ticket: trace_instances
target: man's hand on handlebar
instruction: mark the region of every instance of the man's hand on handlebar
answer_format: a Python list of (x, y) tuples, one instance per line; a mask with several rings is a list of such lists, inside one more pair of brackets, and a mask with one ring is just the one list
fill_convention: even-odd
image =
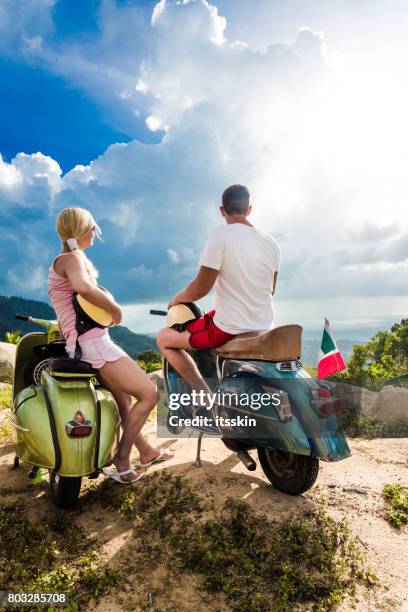
[(168, 311), (171, 307), (180, 303), (180, 301), (181, 300), (177, 299), (177, 295), (170, 300), (170, 301), (167, 306)]

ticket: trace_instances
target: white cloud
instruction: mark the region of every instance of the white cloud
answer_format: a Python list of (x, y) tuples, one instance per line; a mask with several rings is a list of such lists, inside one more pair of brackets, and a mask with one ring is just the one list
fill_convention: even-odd
[(19, 287), (21, 292), (25, 295), (41, 291), (46, 284), (47, 279), (46, 274), (46, 268), (42, 266), (33, 266), (30, 262), (14, 268), (6, 273), (10, 282)]
[(167, 251), (169, 258), (171, 262), (176, 264), (180, 262), (180, 256), (178, 252), (176, 250), (172, 249), (168, 249)]
[(5, 162), (0, 154), (0, 202), (4, 201), (13, 203), (17, 203), (23, 206), (32, 208), (49, 204), (54, 195), (61, 189), (61, 170), (57, 162), (50, 157), (39, 153), (28, 155), (24, 153), (20, 153), (9, 163)]

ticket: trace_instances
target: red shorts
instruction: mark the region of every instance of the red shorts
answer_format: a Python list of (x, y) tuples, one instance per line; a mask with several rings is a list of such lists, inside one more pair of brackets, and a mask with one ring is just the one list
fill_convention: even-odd
[(217, 327), (213, 321), (215, 310), (212, 310), (201, 317), (191, 322), (186, 325), (186, 330), (190, 332), (190, 336), (189, 341), (192, 347), (197, 350), (215, 348), (220, 346), (235, 336), (223, 331)]

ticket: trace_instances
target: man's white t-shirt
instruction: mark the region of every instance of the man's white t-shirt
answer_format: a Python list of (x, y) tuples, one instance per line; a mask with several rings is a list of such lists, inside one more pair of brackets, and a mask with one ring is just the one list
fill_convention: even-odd
[(267, 330), (273, 328), (274, 316), (272, 293), (274, 273), (280, 269), (280, 249), (275, 239), (256, 228), (242, 223), (234, 223), (216, 228), (207, 241), (200, 259), (200, 265), (219, 270), (215, 285), (215, 309), (214, 324), (227, 333), (235, 334), (251, 331)]

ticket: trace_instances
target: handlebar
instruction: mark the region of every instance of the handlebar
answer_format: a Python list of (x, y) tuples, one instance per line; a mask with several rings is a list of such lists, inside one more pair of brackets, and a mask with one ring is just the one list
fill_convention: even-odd
[(38, 325), (46, 329), (48, 329), (50, 325), (54, 323), (57, 324), (57, 321), (53, 321), (42, 319), (38, 319), (34, 317), (23, 315), (17, 315), (19, 314), (15, 315), (15, 319), (20, 320), (36, 325)]
[(152, 315), (166, 316), (167, 315), (167, 311), (157, 310), (151, 309), (150, 312), (151, 316)]

